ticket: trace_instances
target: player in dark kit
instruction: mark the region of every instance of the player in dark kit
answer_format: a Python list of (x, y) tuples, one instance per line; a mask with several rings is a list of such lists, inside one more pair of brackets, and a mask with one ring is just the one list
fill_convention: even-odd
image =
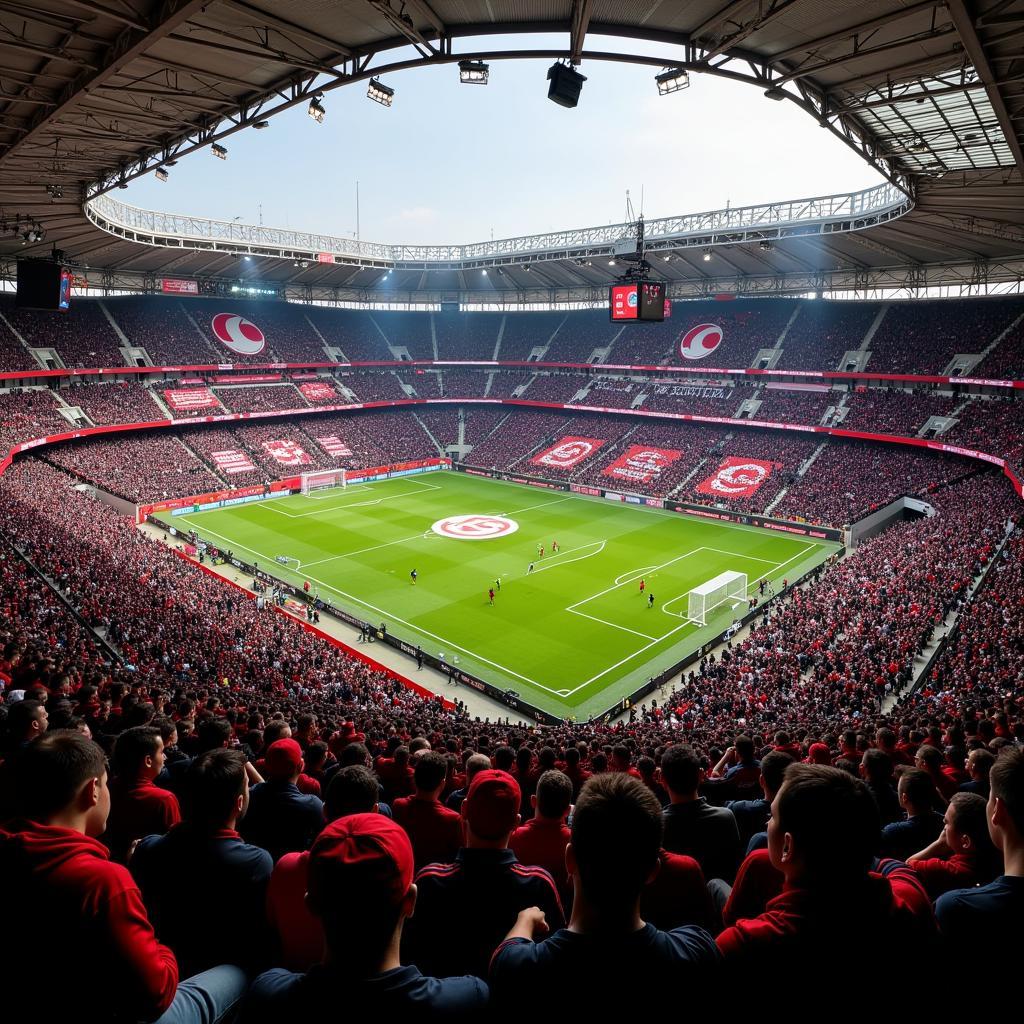
[(654, 598), (653, 593), (648, 595), (648, 607), (653, 609), (654, 603)]
[(416, 586), (418, 575), (418, 571), (414, 569), (410, 572), (411, 583)]

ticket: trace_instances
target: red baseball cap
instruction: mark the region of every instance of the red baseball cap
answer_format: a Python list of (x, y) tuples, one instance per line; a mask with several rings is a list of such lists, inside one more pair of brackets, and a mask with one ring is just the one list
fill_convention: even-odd
[(411, 843), (404, 829), (391, 819), (376, 813), (366, 813), (346, 816), (335, 820), (321, 832), (310, 850), (308, 887), (311, 895), (322, 900), (332, 900), (342, 894), (349, 903), (354, 896), (361, 903), (385, 902), (392, 906), (397, 905), (408, 892), (414, 877), (414, 858)]
[(521, 804), (521, 790), (516, 780), (507, 772), (499, 770), (484, 770), (474, 775), (464, 802), (464, 815), (473, 831), (480, 839), (493, 840), (498, 839), (512, 831), (516, 826)]
[(808, 752), (808, 762), (814, 764), (827, 765), (831, 765), (831, 756), (829, 748), (826, 744), (818, 742), (810, 745)]
[(269, 777), (284, 778), (291, 776), (302, 767), (303, 763), (302, 749), (299, 743), (293, 739), (287, 738), (275, 741), (266, 751), (264, 762), (265, 772)]

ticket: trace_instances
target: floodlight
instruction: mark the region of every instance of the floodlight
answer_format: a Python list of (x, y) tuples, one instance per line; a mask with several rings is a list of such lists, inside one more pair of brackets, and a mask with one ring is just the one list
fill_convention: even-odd
[(484, 85), (488, 84), (489, 76), (489, 65), (480, 61), (467, 61), (459, 62), (460, 82), (463, 84), (471, 84)]
[(616, 264), (616, 260), (612, 259), (608, 261), (608, 266), (614, 267)]
[(671, 68), (664, 71), (655, 77), (659, 95), (667, 95), (688, 88), (690, 83), (687, 71), (680, 68)]
[(368, 98), (384, 106), (388, 107), (392, 106), (394, 94), (394, 89), (384, 84), (375, 78), (372, 78), (369, 83), (367, 94)]
[(311, 99), (308, 108), (308, 115), (318, 123), (323, 123), (326, 113), (326, 111), (321, 101), (322, 97), (316, 96)]
[(586, 77), (568, 65), (556, 62), (548, 69), (547, 78), (549, 82), (548, 98), (564, 107), (573, 108), (577, 105), (583, 82), (587, 81)]
[(261, 120), (253, 123), (253, 127), (258, 130), (261, 130), (269, 127), (270, 122), (267, 120)]
[(712, 258), (712, 253), (710, 249), (705, 249), (702, 257), (704, 262), (709, 262)]
[(228, 152), (226, 148), (214, 142), (211, 147), (211, 151), (215, 157), (221, 160), (226, 160)]
[(773, 246), (770, 240), (766, 239), (762, 239), (759, 243), (759, 248), (763, 251), (772, 251)]
[(786, 93), (779, 87), (771, 87), (763, 93), (766, 97), (776, 101), (783, 101), (786, 97)]
[(169, 174), (167, 170), (162, 167), (159, 167), (154, 171), (156, 179), (162, 182), (166, 182), (169, 178)]

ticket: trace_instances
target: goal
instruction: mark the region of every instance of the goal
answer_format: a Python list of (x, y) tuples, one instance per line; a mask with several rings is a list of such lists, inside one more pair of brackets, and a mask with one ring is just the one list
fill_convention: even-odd
[(338, 487), (346, 488), (346, 470), (341, 468), (336, 470), (318, 471), (303, 473), (300, 478), (301, 484), (300, 490), (302, 494), (306, 495), (316, 490)]
[(709, 614), (722, 605), (734, 601), (747, 601), (748, 579), (747, 574), (733, 571), (727, 571), (689, 591), (688, 614), (689, 619), (702, 625), (706, 625)]

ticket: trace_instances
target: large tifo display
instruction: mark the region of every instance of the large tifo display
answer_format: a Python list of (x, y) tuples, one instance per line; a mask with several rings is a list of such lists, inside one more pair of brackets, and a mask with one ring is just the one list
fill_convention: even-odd
[(640, 281), (610, 286), (610, 320), (615, 321), (662, 322), (667, 314), (667, 304), (665, 286), (664, 282)]

